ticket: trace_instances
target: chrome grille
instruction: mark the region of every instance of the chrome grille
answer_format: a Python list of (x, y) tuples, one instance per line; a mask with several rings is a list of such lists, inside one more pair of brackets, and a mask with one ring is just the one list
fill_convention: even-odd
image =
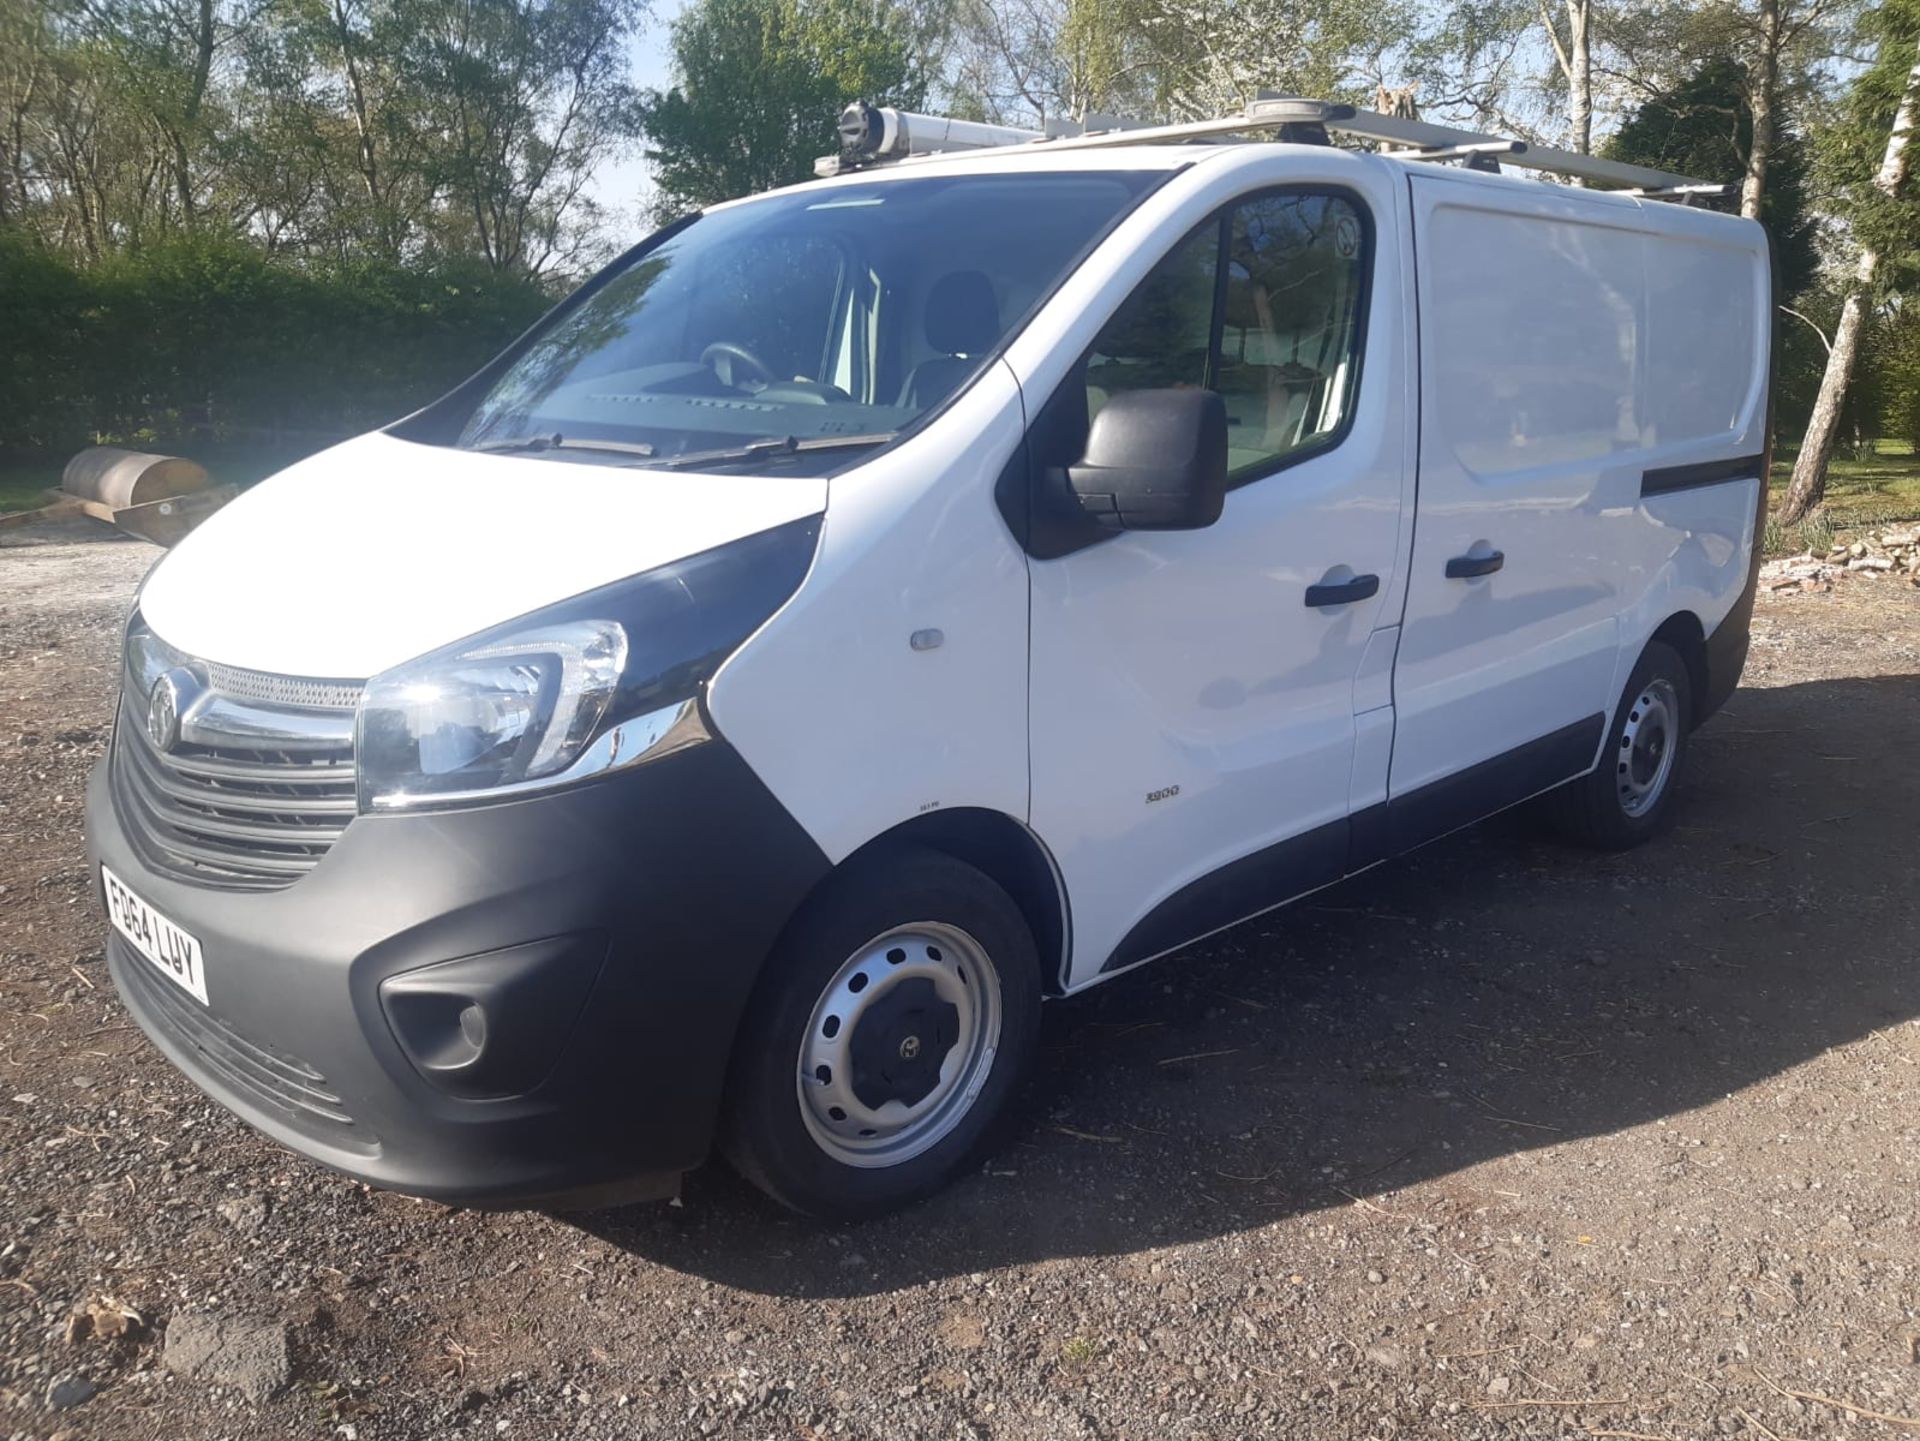
[(208, 662), (203, 665), (210, 688), (219, 694), (241, 700), (262, 702), (268, 706), (351, 711), (357, 706), (363, 688), (358, 682), (318, 680), (283, 676)]
[[(124, 681), (110, 773), (123, 821), (147, 863), (180, 878), (222, 888), (267, 889), (288, 885), (313, 867), (341, 835), (357, 811), (351, 720), (359, 686), (343, 682), (310, 682), (188, 661), (188, 666), (207, 681), (208, 693), (184, 719), (179, 741), (163, 752), (147, 736), (146, 698), (130, 672)], [(320, 696), (345, 705), (298, 704)]]

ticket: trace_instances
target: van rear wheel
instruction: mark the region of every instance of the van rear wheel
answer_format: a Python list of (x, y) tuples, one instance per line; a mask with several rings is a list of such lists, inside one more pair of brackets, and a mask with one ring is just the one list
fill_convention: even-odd
[(1038, 1030), (1040, 996), (1038, 955), (1024, 919), (1007, 893), (982, 872), (941, 853), (915, 849), (855, 865), (809, 902), (772, 956), (736, 1045), (722, 1146), (737, 1170), (782, 1204), (822, 1218), (847, 1219), (879, 1214), (930, 1195), (979, 1152), (1029, 1066)]
[(1690, 673), (1682, 656), (1657, 640), (1646, 647), (1617, 705), (1599, 765), (1593, 771), (1547, 795), (1543, 811), (1553, 828), (1568, 840), (1598, 849), (1621, 850), (1637, 846), (1671, 824), (1674, 785), (1686, 751), (1692, 704)]

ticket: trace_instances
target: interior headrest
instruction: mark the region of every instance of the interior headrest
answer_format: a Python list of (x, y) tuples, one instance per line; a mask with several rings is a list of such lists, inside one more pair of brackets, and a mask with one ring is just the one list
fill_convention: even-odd
[(928, 292), (924, 321), (926, 340), (934, 350), (951, 355), (980, 356), (990, 350), (1000, 337), (997, 300), (990, 280), (978, 270), (954, 271), (940, 278)]

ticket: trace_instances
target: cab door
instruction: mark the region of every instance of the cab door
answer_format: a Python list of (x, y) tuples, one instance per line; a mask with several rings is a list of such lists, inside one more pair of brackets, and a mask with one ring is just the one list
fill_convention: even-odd
[(1405, 323), (1394, 187), (1352, 164), (1338, 184), (1281, 185), (1243, 194), (1187, 230), (1109, 316), (1034, 425), (1030, 441), (1035, 469), (1076, 459), (1089, 415), (1121, 389), (1208, 386), (1222, 394), (1229, 417), (1231, 489), (1220, 521), (1200, 531), (1118, 533), (1069, 554), (1031, 561), (1031, 822), (1058, 862), (1072, 911), (1071, 987), (1158, 954), (1339, 877), (1348, 866), (1348, 819), (1355, 783), (1384, 792), (1385, 748), (1369, 748), (1374, 773), (1356, 777), (1356, 683), (1365, 667), (1379, 678), (1360, 705), (1383, 707), (1400, 602), (1399, 564), (1407, 435)]

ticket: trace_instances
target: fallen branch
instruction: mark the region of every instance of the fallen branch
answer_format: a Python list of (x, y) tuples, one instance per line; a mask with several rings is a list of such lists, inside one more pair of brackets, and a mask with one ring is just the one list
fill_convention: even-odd
[(1124, 1144), (1124, 1139), (1116, 1136), (1097, 1134), (1084, 1131), (1064, 1125), (1056, 1124), (1051, 1129), (1073, 1138), (1089, 1142), (1112, 1144)]
[(1154, 1064), (1163, 1067), (1186, 1062), (1238, 1053), (1239, 1048), (1227, 1048), (1225, 1049), (1187, 1054), (1161, 1060)]

